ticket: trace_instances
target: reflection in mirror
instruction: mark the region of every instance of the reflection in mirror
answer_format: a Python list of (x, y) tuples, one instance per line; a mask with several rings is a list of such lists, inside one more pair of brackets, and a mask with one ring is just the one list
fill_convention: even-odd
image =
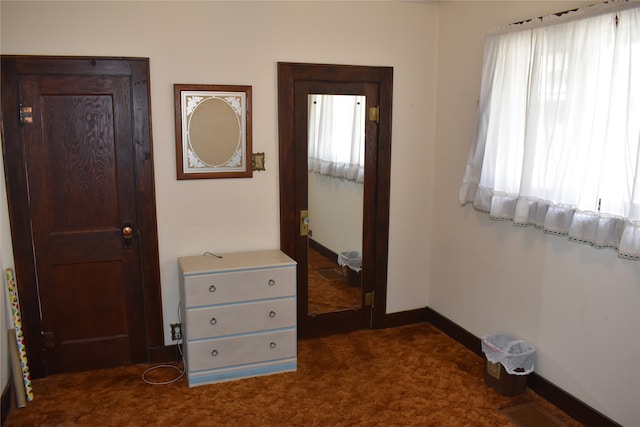
[(309, 228), (308, 269), (308, 313), (312, 316), (323, 313), (360, 308), (362, 299), (361, 282), (364, 168), (365, 114), (366, 96), (310, 94), (308, 98), (308, 205), (310, 224)]

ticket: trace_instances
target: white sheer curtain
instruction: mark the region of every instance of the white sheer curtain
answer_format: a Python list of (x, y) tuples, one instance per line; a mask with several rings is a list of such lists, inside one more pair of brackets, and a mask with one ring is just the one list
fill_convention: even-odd
[(314, 94), (309, 96), (308, 159), (308, 165), (309, 171), (357, 182), (364, 183), (364, 126), (365, 96), (337, 95), (326, 95)]
[(486, 38), (477, 127), (460, 192), (460, 203), (472, 203), (475, 208), (489, 213), (492, 218), (513, 220), (515, 225), (530, 225), (598, 247), (614, 247), (622, 258), (640, 259), (640, 3), (615, 3), (593, 5), (561, 16), (552, 16), (493, 29)]

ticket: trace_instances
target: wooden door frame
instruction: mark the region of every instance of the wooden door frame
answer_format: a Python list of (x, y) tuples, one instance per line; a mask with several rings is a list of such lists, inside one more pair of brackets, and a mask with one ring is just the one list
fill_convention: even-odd
[[(280, 238), (281, 250), (296, 260), (298, 249), (299, 215), (296, 201), (306, 195), (306, 190), (301, 183), (295, 181), (295, 165), (301, 161), (306, 165), (306, 158), (301, 158), (300, 150), (296, 150), (295, 119), (295, 82), (306, 81), (331, 82), (372, 82), (380, 85), (379, 104), (387, 108), (380, 108), (380, 116), (376, 152), (377, 160), (375, 173), (375, 181), (372, 193), (375, 199), (373, 211), (364, 211), (364, 229), (376, 229), (375, 236), (371, 237), (373, 243), (369, 251), (373, 256), (363, 256), (363, 274), (369, 274), (375, 294), (370, 328), (382, 327), (386, 325), (387, 275), (388, 263), (389, 217), (391, 148), (391, 135), (393, 68), (345, 65), (293, 63), (279, 62), (278, 67), (278, 108), (280, 179)], [(349, 326), (344, 324), (341, 313), (337, 313), (333, 322), (329, 325), (330, 333), (349, 331)], [(325, 335), (327, 331), (318, 328), (304, 331), (301, 338)], [(308, 301), (299, 295), (299, 308)], [(304, 325), (300, 313), (307, 311), (299, 309), (299, 325)]]
[[(135, 363), (148, 362), (151, 349), (164, 347), (164, 339), (157, 228), (151, 129), (149, 58), (81, 57), (2, 55), (1, 85), (2, 95), (1, 105), (3, 158), (16, 279), (22, 314), (22, 323), (30, 371), (33, 379), (48, 375), (44, 354), (41, 350), (44, 344), (41, 335), (41, 326), (36, 269), (31, 231), (26, 164), (21, 142), (21, 132), (18, 111), (20, 98), (18, 80), (21, 74), (42, 73), (45, 68), (49, 74), (62, 75), (84, 75), (91, 74), (129, 76), (131, 80), (132, 100), (132, 127), (134, 146), (135, 188), (138, 215), (140, 252), (146, 341), (146, 360), (134, 360)], [(57, 65), (62, 61), (64, 66)]]

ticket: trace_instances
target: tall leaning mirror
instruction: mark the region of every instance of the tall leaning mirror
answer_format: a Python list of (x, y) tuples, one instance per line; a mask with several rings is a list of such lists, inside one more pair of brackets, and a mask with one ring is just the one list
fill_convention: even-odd
[(309, 94), (308, 99), (308, 267), (308, 314), (313, 317), (319, 314), (360, 308), (362, 297), (361, 286), (364, 172), (365, 156), (365, 117), (366, 97), (358, 95), (343, 95)]

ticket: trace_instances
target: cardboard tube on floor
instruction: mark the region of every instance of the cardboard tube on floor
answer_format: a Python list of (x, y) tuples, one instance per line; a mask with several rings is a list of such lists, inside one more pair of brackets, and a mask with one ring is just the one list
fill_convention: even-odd
[(12, 371), (13, 383), (15, 391), (16, 405), (18, 408), (22, 408), (26, 406), (26, 396), (22, 370), (17, 344), (16, 333), (15, 329), (11, 328), (8, 336), (10, 355), (10, 359)]

